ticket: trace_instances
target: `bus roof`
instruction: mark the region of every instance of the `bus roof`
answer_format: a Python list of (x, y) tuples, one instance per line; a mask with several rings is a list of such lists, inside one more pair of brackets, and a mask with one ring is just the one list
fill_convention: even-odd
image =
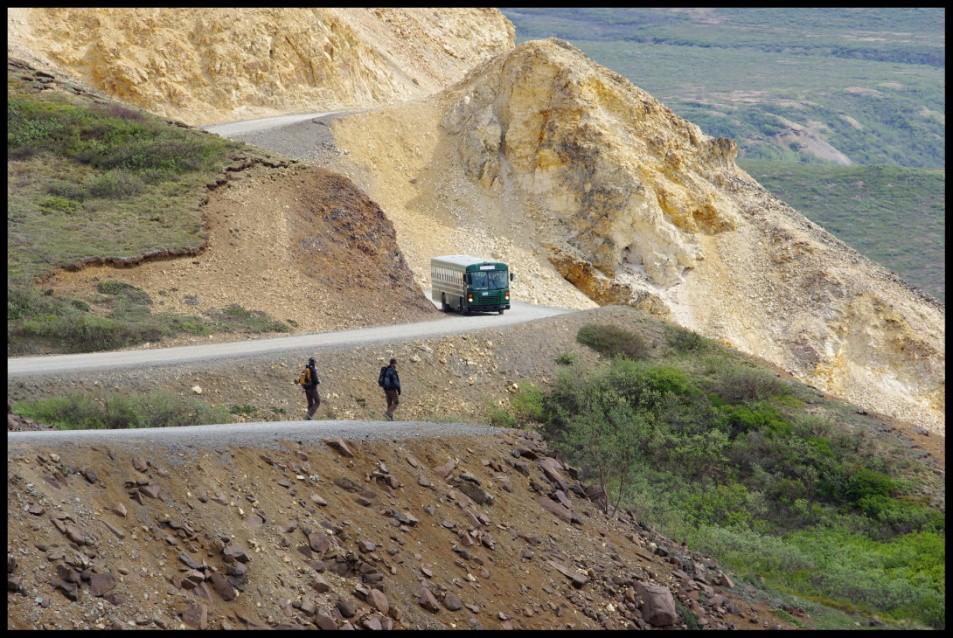
[(432, 257), (432, 261), (440, 261), (463, 267), (482, 264), (494, 264), (506, 267), (504, 262), (499, 262), (488, 259), (464, 255), (445, 255), (445, 256)]

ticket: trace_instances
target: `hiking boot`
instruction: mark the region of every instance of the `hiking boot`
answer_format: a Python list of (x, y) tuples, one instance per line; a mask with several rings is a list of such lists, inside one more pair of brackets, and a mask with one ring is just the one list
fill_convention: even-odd
[(386, 412), (382, 414), (383, 415), (387, 421), (393, 421), (393, 417), (391, 416)]

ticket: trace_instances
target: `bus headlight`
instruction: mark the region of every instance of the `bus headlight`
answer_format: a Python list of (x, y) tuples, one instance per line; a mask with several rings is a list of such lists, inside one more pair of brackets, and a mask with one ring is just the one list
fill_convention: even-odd
[(505, 299), (508, 300), (510, 299), (510, 293), (511, 292), (507, 291), (505, 293)]

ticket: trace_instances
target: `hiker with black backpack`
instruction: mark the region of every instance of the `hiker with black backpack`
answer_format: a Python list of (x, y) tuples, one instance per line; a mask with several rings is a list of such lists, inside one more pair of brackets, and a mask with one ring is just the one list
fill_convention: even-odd
[(398, 398), (401, 393), (400, 380), (396, 368), (397, 360), (391, 357), (389, 365), (381, 368), (378, 381), (379, 386), (383, 388), (387, 404), (387, 408), (384, 414), (385, 418), (389, 421), (394, 421), (393, 415), (399, 404)]
[(307, 366), (302, 370), (297, 383), (303, 387), (307, 400), (308, 405), (305, 420), (311, 420), (320, 403), (320, 397), (316, 387), (321, 383), (315, 367), (315, 358), (309, 358)]

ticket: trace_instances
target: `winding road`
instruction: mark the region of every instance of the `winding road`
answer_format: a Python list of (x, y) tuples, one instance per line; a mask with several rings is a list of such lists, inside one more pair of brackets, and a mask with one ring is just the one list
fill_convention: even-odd
[(572, 312), (568, 309), (556, 308), (514, 301), (511, 309), (503, 315), (489, 314), (462, 316), (451, 314), (432, 321), (407, 324), (381, 326), (334, 332), (308, 334), (266, 339), (178, 347), (79, 354), (8, 358), (8, 378), (35, 376), (97, 370), (106, 370), (153, 365), (170, 365), (298, 350), (317, 350), (323, 347), (358, 346), (379, 343), (393, 343), (407, 340), (426, 339), (526, 322)]

